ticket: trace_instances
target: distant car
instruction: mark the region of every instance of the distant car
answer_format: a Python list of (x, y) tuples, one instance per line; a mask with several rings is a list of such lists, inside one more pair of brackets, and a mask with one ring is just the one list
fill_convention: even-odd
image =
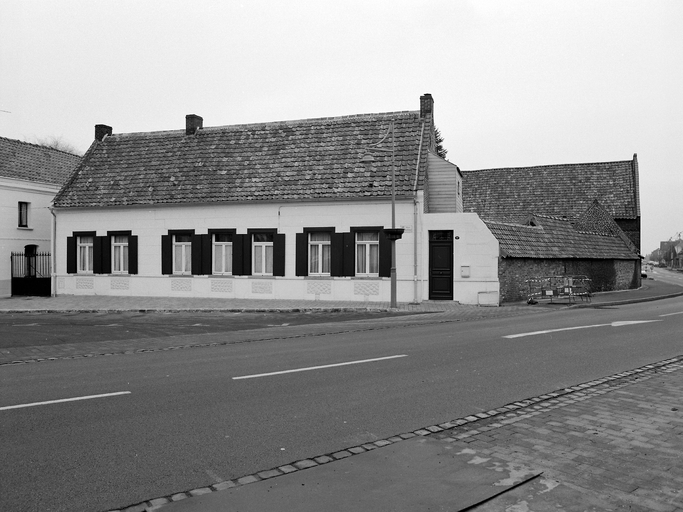
[(647, 273), (645, 271), (641, 271), (641, 277), (642, 279), (646, 279), (647, 277)]

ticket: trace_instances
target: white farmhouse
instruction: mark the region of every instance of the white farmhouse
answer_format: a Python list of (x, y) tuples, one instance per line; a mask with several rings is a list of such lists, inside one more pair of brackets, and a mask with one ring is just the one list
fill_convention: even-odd
[(499, 304), (498, 242), (476, 213), (462, 213), (462, 175), (456, 166), (435, 155), (434, 99), (427, 93), (420, 98), (420, 110), (243, 125), (204, 127), (201, 116), (187, 115), (184, 129), (146, 133), (114, 134), (107, 125), (96, 125), (95, 140), (75, 173), (55, 198), (56, 232), (56, 294), (295, 299), (318, 300), (389, 301), (391, 296), (392, 234), (403, 230), (402, 237), (395, 242), (396, 296), (399, 303), (449, 299), (468, 304)]

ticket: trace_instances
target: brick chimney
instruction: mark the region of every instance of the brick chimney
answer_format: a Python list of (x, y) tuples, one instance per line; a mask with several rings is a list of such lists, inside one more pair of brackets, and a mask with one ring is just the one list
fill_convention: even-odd
[(433, 105), (434, 103), (431, 94), (427, 93), (420, 97), (420, 117), (423, 118), (430, 116), (434, 117), (433, 116)]
[(95, 140), (101, 141), (107, 136), (112, 135), (112, 127), (102, 124), (95, 124)]
[(187, 114), (186, 117), (186, 135), (194, 135), (199, 129), (203, 128), (203, 118), (197, 115), (193, 114)]

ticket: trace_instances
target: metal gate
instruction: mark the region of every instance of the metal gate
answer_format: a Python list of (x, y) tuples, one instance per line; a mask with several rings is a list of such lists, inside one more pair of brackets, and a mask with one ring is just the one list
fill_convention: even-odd
[(11, 281), (12, 295), (31, 296), (51, 296), (51, 253), (37, 253), (33, 252), (17, 253), (12, 252), (11, 255), (11, 264), (12, 276)]

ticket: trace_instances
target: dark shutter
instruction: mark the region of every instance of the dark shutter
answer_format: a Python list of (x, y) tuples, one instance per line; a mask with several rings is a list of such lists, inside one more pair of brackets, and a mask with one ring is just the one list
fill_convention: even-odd
[(343, 263), (342, 267), (344, 276), (355, 276), (355, 234), (351, 232), (349, 233), (341, 233), (343, 236)]
[[(101, 239), (100, 248), (101, 274), (108, 274), (112, 272), (112, 262), (111, 258), (112, 254), (111, 243), (111, 237), (109, 236), (96, 237)], [(96, 257), (96, 253), (94, 256)]]
[(343, 265), (344, 261), (344, 233), (331, 233), (331, 245), (330, 249), (331, 253), (331, 264), (330, 272), (331, 276), (344, 276), (344, 269)]
[(67, 237), (66, 250), (66, 272), (70, 274), (77, 274), (77, 240), (75, 236), (71, 237)]
[(384, 230), (379, 230), (379, 277), (390, 277), (391, 273), (391, 241), (386, 236)]
[(128, 259), (129, 257), (128, 266), (128, 270), (129, 274), (138, 274), (138, 236), (128, 236)]
[(210, 234), (203, 235), (196, 235), (201, 236), (202, 254), (202, 261), (201, 270), (203, 275), (209, 275), (213, 274), (213, 260), (212, 256), (213, 248), (213, 236)]
[(161, 240), (161, 272), (165, 275), (169, 275), (173, 273), (172, 242), (172, 235), (162, 235)]
[(273, 236), (273, 276), (285, 276), (285, 234), (275, 233)]
[(202, 268), (202, 235), (197, 235), (193, 234), (191, 238), (191, 253), (192, 251), (191, 260), (191, 270), (193, 275), (203, 275)]
[(232, 275), (243, 275), (243, 253), (244, 235), (234, 234), (232, 244), (233, 244), (232, 263)]
[(103, 242), (103, 238), (107, 237), (95, 236), (93, 238), (93, 274), (102, 274), (103, 272), (102, 262)]
[(308, 233), (296, 233), (296, 276), (308, 276)]
[(243, 239), (242, 250), (242, 275), (252, 275), (252, 234), (246, 234), (242, 235)]

